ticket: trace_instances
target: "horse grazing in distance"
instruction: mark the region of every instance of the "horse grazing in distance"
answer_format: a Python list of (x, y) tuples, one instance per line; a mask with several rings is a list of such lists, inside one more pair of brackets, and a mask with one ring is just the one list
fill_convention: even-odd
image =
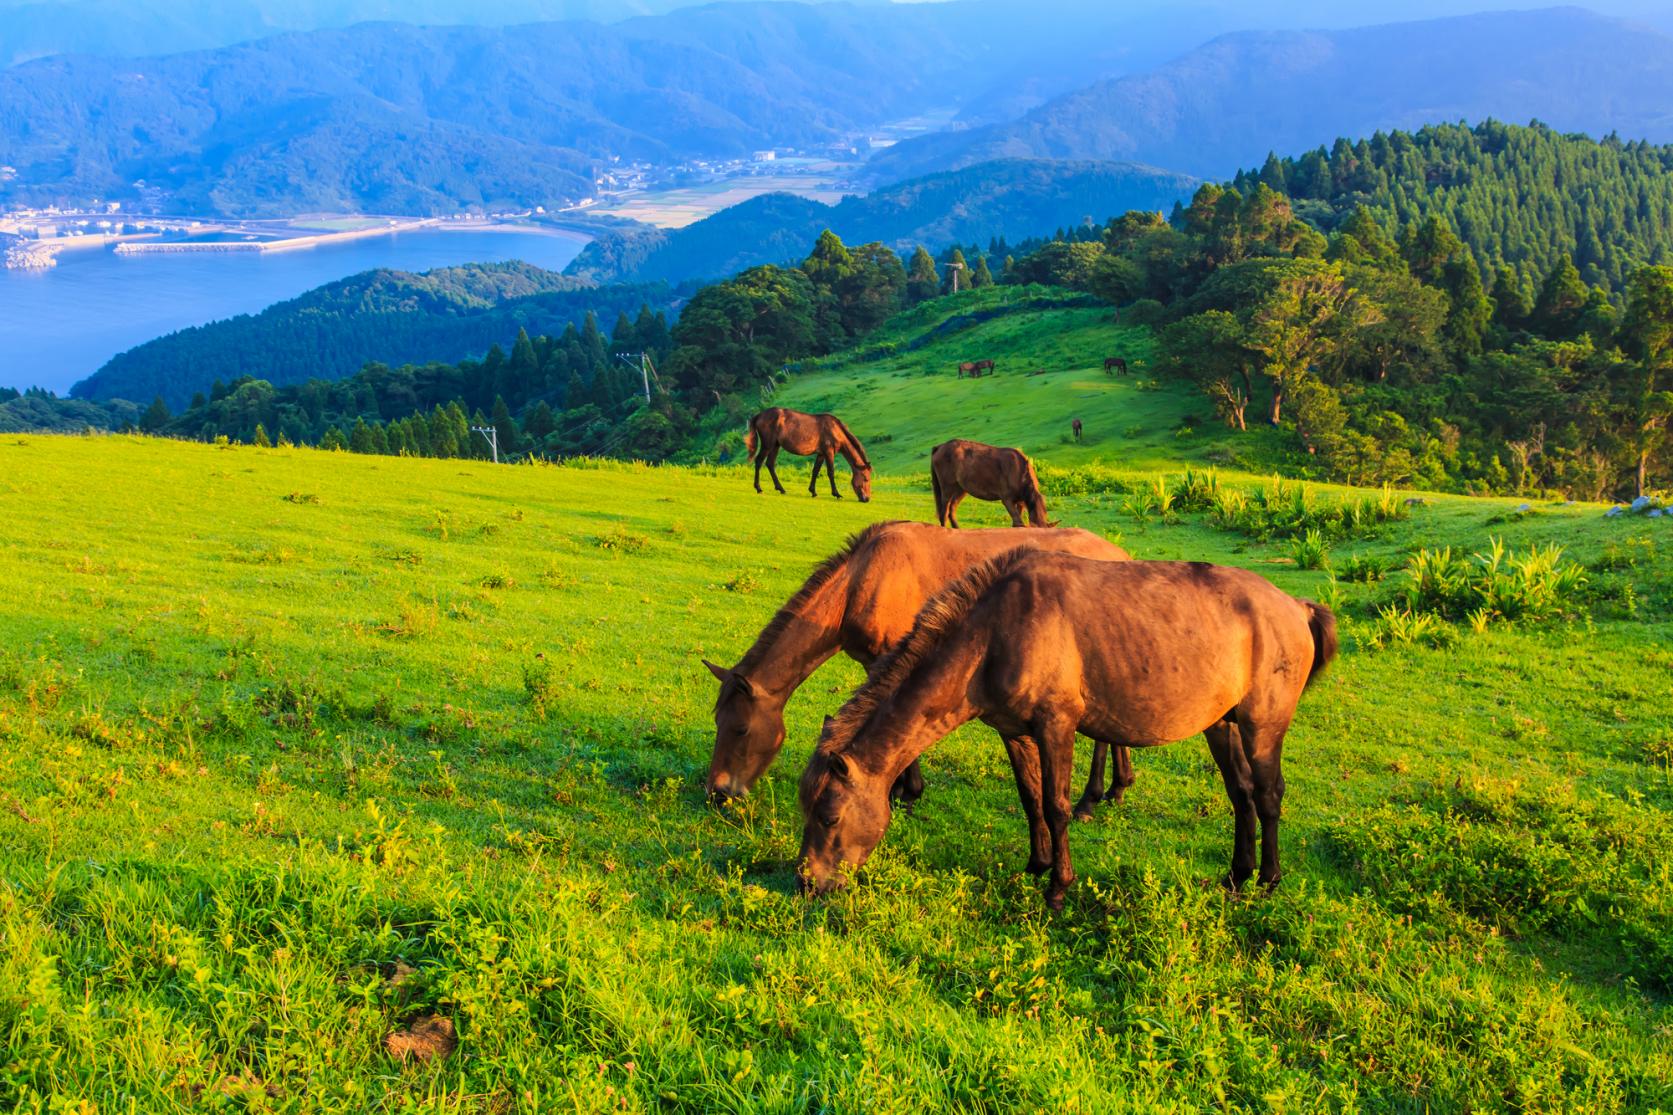
[[(1127, 552), (1091, 532), (1072, 529), (974, 530), (952, 534), (930, 524), (884, 521), (852, 537), (841, 551), (824, 561), (770, 621), (740, 661), (731, 669), (703, 661), (721, 685), (714, 709), (715, 741), (705, 786), (711, 799), (739, 798), (747, 794), (778, 754), (786, 738), (784, 711), (789, 699), (825, 661), (841, 651), (867, 667), (908, 633), (923, 604), (936, 593), (991, 558), (1020, 546), (1110, 561), (1130, 560)], [(1088, 817), (1099, 800), (1121, 800), (1134, 778), (1127, 750), (1117, 748), (1110, 792), (1104, 789), (1105, 753), (1099, 749), (1077, 811)], [(1038, 780), (1037, 762), (1031, 740), (1005, 740), (1019, 779)], [(902, 771), (890, 791), (896, 799), (911, 802), (923, 793), (924, 780), (915, 761)]]
[(994, 361), (989, 359), (970, 362), (964, 362), (959, 365), (959, 374), (961, 378), (967, 374), (972, 378), (978, 378), (984, 370), (991, 374), (994, 369)]
[(817, 496), (817, 481), (821, 468), (825, 469), (833, 498), (842, 498), (836, 486), (834, 460), (839, 452), (850, 464), (852, 489), (862, 503), (870, 500), (872, 468), (861, 443), (836, 416), (826, 413), (812, 415), (776, 406), (762, 411), (751, 417), (745, 439), (746, 450), (754, 461), (754, 488), (761, 494), (760, 472), (764, 463), (779, 494), (786, 492), (776, 474), (776, 459), (781, 448), (796, 454), (815, 458), (809, 489), (810, 495)]
[(957, 529), (956, 508), (967, 494), (979, 499), (1000, 501), (1011, 515), (1013, 527), (1022, 527), (1025, 510), (1033, 527), (1051, 526), (1032, 463), (1020, 450), (996, 447), (964, 439), (954, 439), (934, 447), (931, 454), (932, 485), (940, 524)]
[(1083, 437), (1083, 425), (1081, 419), (1077, 418), (1072, 419), (1072, 428), (1074, 439), (1077, 443), (1081, 442)]
[(842, 885), (844, 873), (863, 864), (883, 836), (891, 817), (887, 789), (904, 767), (957, 727), (977, 717), (1008, 739), (1027, 736), (1036, 742), (1042, 784), (1018, 783), (1031, 830), (1031, 873), (1051, 872), (1045, 903), (1060, 910), (1073, 874), (1068, 845), (1069, 789), (1076, 732), (1112, 746), (1149, 747), (1205, 733), (1234, 810), (1234, 850), (1225, 885), (1237, 891), (1254, 871), (1257, 820), (1260, 831), (1259, 882), (1270, 888), (1280, 881), (1278, 828), (1283, 790), (1281, 746), (1303, 690), (1331, 661), (1337, 646), (1334, 615), (1322, 605), (1290, 597), (1253, 572), (1193, 562), (1099, 562), (1062, 554), (1015, 550), (975, 570), (927, 603), (910, 633), (872, 667), (867, 681), (827, 724), (799, 785), (804, 831), (797, 867), (801, 889), (822, 894)]
[(1111, 374), (1113, 370), (1121, 375), (1127, 375), (1129, 371), (1127, 361), (1121, 357), (1110, 357), (1105, 359), (1103, 364), (1103, 368), (1106, 374)]

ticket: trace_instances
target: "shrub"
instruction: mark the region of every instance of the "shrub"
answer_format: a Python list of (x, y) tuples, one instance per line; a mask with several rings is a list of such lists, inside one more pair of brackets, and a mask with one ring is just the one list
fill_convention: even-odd
[(1349, 556), (1337, 572), (1337, 576), (1344, 581), (1352, 583), (1369, 583), (1383, 580), (1387, 570), (1387, 562), (1373, 555), (1356, 553)]
[(1188, 469), (1180, 478), (1175, 488), (1174, 507), (1182, 513), (1196, 513), (1211, 510), (1216, 504), (1216, 500), (1220, 493), (1218, 474), (1212, 470), (1201, 472)]
[(1392, 605), (1387, 605), (1379, 609), (1377, 617), (1365, 637), (1365, 643), (1369, 649), (1380, 649), (1392, 646), (1426, 646), (1440, 648), (1452, 645), (1457, 639), (1456, 630), (1437, 615), (1426, 613), (1419, 613)]
[(1147, 522), (1151, 516), (1161, 517), (1165, 523), (1173, 520), (1173, 496), (1164, 477), (1157, 477), (1149, 484), (1138, 489), (1124, 503), (1124, 509), (1140, 524)]
[(1307, 530), (1305, 535), (1292, 541), (1291, 553), (1299, 569), (1314, 570), (1322, 568), (1328, 564), (1329, 548), (1322, 533), (1316, 528)]
[(594, 544), (601, 549), (631, 553), (636, 553), (645, 549), (649, 543), (649, 539), (644, 535), (631, 532), (620, 527), (616, 527), (594, 538)]
[[(1512, 555), (1500, 539), (1493, 539), (1488, 551), (1466, 558), (1445, 547), (1439, 550), (1421, 550), (1413, 555), (1408, 570), (1410, 581), (1402, 596), (1407, 609), (1454, 621), (1485, 612), (1486, 618), (1510, 621), (1536, 621), (1561, 615), (1580, 606), (1589, 578), (1583, 566), (1563, 562), (1561, 546), (1531, 546), (1524, 555)], [(1472, 626), (1485, 626), (1485, 620), (1472, 619)]]

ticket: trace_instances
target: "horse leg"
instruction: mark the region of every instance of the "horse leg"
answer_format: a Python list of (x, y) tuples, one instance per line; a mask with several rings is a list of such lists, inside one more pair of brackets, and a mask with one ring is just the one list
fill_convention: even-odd
[(1127, 746), (1111, 744), (1111, 754), (1115, 764), (1109, 790), (1104, 797), (1104, 801), (1112, 800), (1119, 805), (1123, 802), (1126, 790), (1137, 780), (1131, 761), (1131, 749)]
[(1040, 759), (1034, 741), (1028, 737), (1007, 737), (1003, 740), (1012, 767), (1022, 805), (1030, 830), (1031, 852), (1026, 871), (1039, 876), (1049, 870), (1053, 859), (1051, 835), (1045, 821)]
[(1258, 880), (1263, 888), (1270, 890), (1277, 886), (1281, 878), (1278, 838), (1281, 804), (1285, 786), (1281, 765), (1282, 744), (1287, 730), (1287, 723), (1276, 727), (1269, 723), (1253, 724), (1245, 723), (1240, 726), (1242, 749), (1252, 777), (1253, 805), (1260, 824), (1260, 862)]
[(842, 498), (835, 479), (835, 450), (826, 450), (824, 457), (826, 474), (832, 497), (838, 499)]
[(956, 509), (966, 494), (961, 490), (957, 490), (947, 499), (946, 514), (946, 525), (953, 529), (958, 529), (959, 525), (956, 518)]
[(785, 494), (785, 490), (776, 472), (776, 461), (780, 448), (775, 444), (767, 456), (766, 465), (778, 494)]
[(754, 488), (758, 494), (762, 493), (760, 478), (762, 467), (766, 460), (768, 452), (767, 447), (763, 441), (756, 454), (754, 461)]
[(1055, 911), (1062, 911), (1067, 888), (1075, 879), (1070, 857), (1068, 837), (1072, 814), (1069, 797), (1076, 727), (1074, 720), (1059, 714), (1053, 717), (1041, 716), (1034, 726), (1033, 733), (1040, 761), (1042, 780), (1043, 808), (1052, 843), (1052, 867), (1046, 895), (1046, 906)]
[(923, 794), (926, 785), (918, 760), (914, 760), (896, 780), (891, 788), (891, 798), (907, 806), (913, 805)]
[(1074, 808), (1074, 815), (1077, 820), (1091, 820), (1093, 816), (1093, 806), (1104, 798), (1105, 769), (1109, 746), (1105, 741), (1094, 740), (1094, 750), (1088, 780), (1081, 796)]
[(1255, 863), (1254, 843), (1257, 818), (1255, 806), (1254, 779), (1248, 760), (1240, 743), (1238, 726), (1229, 718), (1216, 723), (1205, 731), (1211, 751), (1220, 770), (1234, 814), (1234, 847), (1231, 869), (1223, 881), (1228, 890), (1236, 892), (1254, 871)]
[(1024, 520), (1022, 512), (1022, 504), (1009, 501), (1002, 501), (1003, 505), (1010, 515), (1012, 520), (1012, 527), (1024, 527)]
[(810, 496), (817, 497), (817, 481), (821, 468), (824, 463), (823, 455), (819, 452), (815, 452), (812, 473), (810, 480), (809, 489)]

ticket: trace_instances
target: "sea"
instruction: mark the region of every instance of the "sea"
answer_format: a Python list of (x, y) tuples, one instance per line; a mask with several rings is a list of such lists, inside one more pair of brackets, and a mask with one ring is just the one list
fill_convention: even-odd
[(188, 327), (260, 310), (326, 283), (378, 267), (417, 271), (465, 263), (519, 260), (559, 271), (577, 255), (589, 237), (582, 233), (509, 229), (468, 230), (417, 230), (279, 253), (199, 253), (119, 255), (105, 248), (66, 251), (58, 256), (58, 266), (40, 271), (0, 270), (0, 387), (43, 387), (61, 395), (115, 355), (148, 340)]

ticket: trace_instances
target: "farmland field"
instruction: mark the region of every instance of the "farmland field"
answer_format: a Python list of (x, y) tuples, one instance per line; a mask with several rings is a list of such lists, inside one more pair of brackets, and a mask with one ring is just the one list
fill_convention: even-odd
[[(509, 466), (107, 437), (0, 440), (0, 1109), (26, 1111), (634, 1111), (1669, 1110), (1673, 1095), (1673, 534), (1668, 518), (1602, 517), (1603, 507), (1444, 496), (1305, 544), (1147, 503), (1148, 484), (1178, 492), (1230, 439), (1189, 417), (1208, 408), (1139, 374), (1117, 383), (1086, 367), (1090, 352), (1145, 345), (1073, 310), (1031, 326), (1003, 318), (971, 336), (1003, 354), (1025, 347), (1005, 330), (1062, 335), (1062, 349), (1029, 342), (1030, 364), (972, 384), (923, 374), (956, 345), (810, 373), (780, 391), (792, 405), (839, 404), (880, 465), (874, 502), (807, 498), (805, 460), (780, 469), (791, 495), (755, 495), (742, 467)], [(791, 867), (801, 833), (794, 784), (821, 722), (862, 675), (847, 659), (828, 663), (790, 704), (787, 750), (748, 800), (721, 812), (702, 803), (715, 684), (698, 659), (733, 662), (814, 563), (877, 518), (931, 518), (922, 454), (949, 431), (937, 411), (954, 388), (970, 435), (1025, 445), (1047, 463), (1053, 515), (1113, 537), (1141, 558), (1198, 558), (1248, 566), (1342, 614), (1344, 653), (1305, 697), (1286, 749), (1285, 882), (1273, 895), (1229, 898), (1212, 885), (1230, 856), (1230, 818), (1221, 784), (1201, 738), (1136, 755), (1137, 785), (1071, 834), (1080, 879), (1055, 917), (1024, 870), (1027, 835), (1003, 751), (988, 730), (968, 726), (925, 755), (926, 797), (895, 822), (855, 888), (819, 903), (795, 895)], [(1414, 550), (1489, 554), (1496, 538), (1514, 555), (1556, 543), (1587, 585), (1549, 619), (1401, 631), (1379, 617)], [(1219, 477), (1261, 506), (1406, 505), (1402, 494), (1272, 488), (1236, 460)], [(396, 1056), (414, 1024), (452, 1029), (430, 1060)], [(1069, 413), (1087, 415), (1088, 444), (1063, 444)], [(998, 526), (995, 506), (966, 503), (967, 526)]]

